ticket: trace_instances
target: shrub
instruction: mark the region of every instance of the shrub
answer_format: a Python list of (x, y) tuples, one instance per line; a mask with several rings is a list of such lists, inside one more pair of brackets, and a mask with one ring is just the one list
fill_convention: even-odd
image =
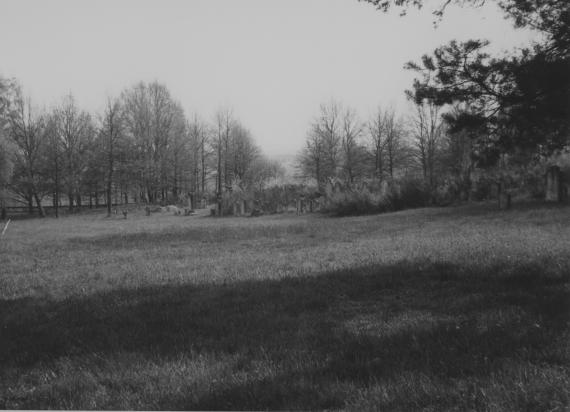
[(397, 181), (392, 181), (387, 184), (387, 188), (382, 190), (380, 185), (372, 190), (365, 187), (357, 189), (354, 188), (330, 194), (322, 211), (338, 216), (348, 216), (372, 214), (426, 206), (430, 203), (431, 197), (429, 189), (421, 180), (411, 178), (407, 178)]
[(360, 215), (378, 213), (384, 211), (385, 205), (386, 203), (379, 194), (375, 194), (366, 189), (360, 190), (351, 190), (344, 192), (333, 193), (328, 199), (327, 205), (325, 206), (324, 211), (339, 216)]
[(440, 206), (444, 206), (452, 204), (456, 200), (460, 199), (462, 192), (460, 187), (460, 183), (456, 179), (448, 178), (441, 182), (435, 189), (433, 193), (432, 202), (436, 205)]
[(470, 196), (471, 200), (478, 201), (486, 200), (491, 198), (493, 194), (493, 190), (496, 185), (496, 182), (494, 178), (487, 176), (483, 174), (474, 174), (471, 190)]
[(424, 207), (429, 205), (431, 197), (430, 190), (421, 180), (413, 178), (406, 178), (392, 184), (392, 189), (389, 195), (390, 202), (394, 210), (399, 210), (411, 208)]

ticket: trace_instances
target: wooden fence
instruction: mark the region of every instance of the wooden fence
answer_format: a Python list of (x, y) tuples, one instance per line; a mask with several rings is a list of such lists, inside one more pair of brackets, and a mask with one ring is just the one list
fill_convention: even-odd
[[(31, 211), (28, 206), (6, 206), (2, 209), (5, 209), (6, 214), (5, 218), (21, 218), (39, 216), (39, 209), (35, 205)], [(58, 211), (60, 216), (70, 215), (76, 213), (87, 213), (92, 212), (97, 213), (106, 210), (107, 206), (104, 204), (96, 206), (87, 204), (88, 205), (74, 206), (72, 211), (70, 210), (68, 205), (60, 206)], [(55, 216), (55, 207), (51, 205), (49, 206), (43, 206), (46, 216)], [(128, 204), (113, 204), (112, 208), (131, 207), (135, 205), (135, 203), (130, 203)]]

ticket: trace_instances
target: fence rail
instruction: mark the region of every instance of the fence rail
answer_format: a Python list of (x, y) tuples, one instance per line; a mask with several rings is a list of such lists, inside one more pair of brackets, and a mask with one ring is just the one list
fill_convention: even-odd
[[(4, 209), (6, 214), (6, 218), (34, 216), (39, 216), (39, 209), (35, 206), (30, 210), (29, 206), (6, 206), (0, 209)], [(71, 213), (75, 213), (91, 211), (99, 211), (104, 210), (108, 207), (104, 204), (96, 205), (88, 205), (74, 206), (71, 212), (68, 205), (59, 206), (58, 210), (61, 215), (66, 215)], [(46, 215), (55, 215), (55, 206), (51, 205), (47, 206), (42, 206)], [(111, 205), (113, 208), (137, 205), (134, 203), (120, 203)]]

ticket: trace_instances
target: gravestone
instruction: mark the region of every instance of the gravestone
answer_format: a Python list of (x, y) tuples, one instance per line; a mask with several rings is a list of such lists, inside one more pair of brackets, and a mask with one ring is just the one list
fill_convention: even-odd
[(499, 194), (499, 209), (503, 210), (507, 210), (511, 208), (511, 196), (509, 193), (503, 192)]
[(505, 186), (506, 185), (501, 182), (497, 182), (496, 187), (496, 193), (498, 201), (498, 205), (499, 209), (503, 210), (507, 210), (510, 209), (511, 205), (511, 194), (506, 190)]
[(562, 182), (560, 170), (559, 166), (551, 166), (548, 170), (546, 174), (546, 188), (545, 201), (558, 202), (562, 201)]
[(304, 196), (302, 196), (297, 199), (296, 210), (297, 208), (297, 214), (304, 214), (306, 210), (305, 200)]
[(381, 196), (383, 199), (387, 197), (389, 193), (389, 185), (387, 181), (385, 180), (384, 179), (381, 183), (380, 192)]

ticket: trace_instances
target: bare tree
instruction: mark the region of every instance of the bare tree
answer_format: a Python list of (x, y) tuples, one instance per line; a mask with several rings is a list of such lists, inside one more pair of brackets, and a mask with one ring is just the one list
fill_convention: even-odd
[(210, 153), (208, 149), (209, 135), (208, 125), (200, 119), (198, 115), (194, 114), (192, 121), (187, 126), (190, 142), (190, 149), (192, 157), (192, 172), (193, 182), (190, 189), (201, 196), (203, 195), (206, 189), (206, 183), (208, 164), (208, 160)]
[(232, 146), (231, 152), (233, 175), (234, 181), (239, 181), (242, 186), (248, 186), (251, 182), (248, 181), (249, 171), (255, 161), (260, 155), (260, 149), (255, 143), (251, 135), (250, 131), (238, 122), (237, 121), (232, 129)]
[(15, 106), (9, 117), (9, 134), (16, 148), (14, 152), (14, 164), (19, 178), (13, 183), (12, 188), (26, 198), (31, 214), (33, 207), (33, 201), (35, 201), (41, 217), (46, 216), (40, 199), (44, 196), (40, 192), (40, 187), (45, 184), (45, 174), (43, 169), (45, 165), (45, 143), (43, 139), (44, 135), (44, 118), (32, 107), (30, 98), (24, 99), (19, 89), (15, 102)]
[(231, 186), (233, 178), (233, 174), (230, 165), (230, 143), (232, 136), (231, 132), (236, 121), (233, 118), (233, 111), (227, 109), (224, 116), (223, 133), (223, 144), (224, 156), (223, 154), (224, 161), (223, 174), (224, 178), (225, 190), (228, 190)]
[(421, 167), (423, 176), (426, 181), (432, 189), (435, 183), (435, 179), (437, 156), (443, 133), (443, 122), (440, 115), (440, 107), (431, 102), (426, 100), (426, 101), (414, 104), (415, 112), (411, 119), (413, 143), (415, 148), (415, 156)]
[(152, 138), (152, 118), (150, 98), (145, 84), (141, 82), (123, 92), (121, 98), (124, 111), (124, 115), (126, 138), (130, 139), (131, 153), (131, 167), (137, 177), (139, 189), (139, 195), (147, 203), (152, 203), (156, 200), (155, 197), (156, 189), (153, 156), (154, 148)]
[(224, 188), (221, 183), (224, 182), (227, 189), (229, 181), (231, 183), (231, 179), (228, 175), (229, 164), (227, 156), (230, 142), (230, 134), (234, 122), (232, 109), (228, 108), (222, 108), (217, 111), (215, 115), (215, 126), (217, 131), (216, 140), (217, 162), (217, 181), (216, 190), (218, 206), (218, 216), (222, 216), (223, 211), (222, 198)]
[[(472, 178), (472, 174), (475, 169), (475, 161), (474, 154), (477, 139), (469, 131), (463, 130), (457, 131), (453, 133), (446, 129), (441, 138), (442, 154), (441, 154), (443, 166), (451, 175), (454, 179), (458, 186), (458, 195), (464, 200), (468, 200), (471, 194)], [(466, 109), (465, 105), (462, 104), (452, 107), (449, 113), (453, 116), (463, 113)]]
[(361, 175), (361, 168), (363, 159), (358, 140), (362, 133), (362, 126), (354, 109), (346, 108), (343, 113), (342, 118), (342, 133), (343, 167), (344, 175), (346, 183), (350, 185), (354, 182), (355, 177)]
[(122, 98), (125, 114), (126, 134), (132, 142), (133, 153), (133, 166), (136, 166), (141, 195), (146, 201), (151, 203), (160, 200), (165, 201), (170, 194), (178, 197), (181, 167), (184, 163), (176, 151), (186, 136), (186, 120), (180, 104), (174, 101), (165, 85), (155, 82), (148, 84), (141, 82), (123, 92)]
[(5, 203), (7, 188), (13, 172), (13, 167), (12, 144), (5, 132), (0, 120), (0, 220), (5, 219), (6, 214)]
[[(172, 122), (170, 133), (170, 141), (167, 147), (167, 152), (166, 156), (171, 159), (170, 166), (172, 195), (175, 200), (179, 200), (183, 190), (188, 191), (188, 175), (191, 170), (191, 165), (188, 161), (190, 157), (189, 152), (189, 144), (187, 122), (182, 106), (177, 103), (172, 106), (173, 113)], [(168, 168), (166, 165), (163, 169), (168, 174)]]
[(339, 166), (339, 153), (341, 149), (340, 117), (341, 107), (336, 101), (332, 100), (327, 104), (320, 105), (320, 115), (316, 126), (316, 130), (322, 140), (324, 152), (324, 162), (323, 166), (324, 178), (329, 178), (337, 175)]
[(61, 142), (65, 161), (65, 170), (64, 181), (66, 186), (69, 203), (69, 209), (73, 210), (74, 198), (77, 206), (81, 206), (81, 187), (84, 168), (84, 157), (94, 135), (94, 129), (90, 114), (78, 108), (72, 95), (68, 95), (63, 100), (62, 104), (56, 109), (57, 127), (57, 133)]
[(13, 171), (13, 158), (12, 153), (13, 145), (9, 138), (9, 128), (10, 124), (9, 120), (10, 114), (13, 109), (13, 102), (16, 97), (17, 87), (15, 81), (0, 77), (0, 204), (4, 213), (4, 202), (5, 190)]
[(329, 103), (320, 105), (320, 112), (317, 117), (310, 125), (305, 147), (300, 154), (298, 160), (300, 169), (305, 176), (312, 176), (317, 180), (317, 184), (320, 186), (329, 178), (335, 177), (339, 174), (341, 167), (342, 139), (341, 120), (341, 115), (342, 107), (332, 99)]
[(150, 98), (152, 126), (153, 150), (153, 157), (155, 182), (160, 194), (161, 200), (166, 200), (168, 193), (168, 176), (170, 171), (171, 165), (169, 161), (169, 151), (171, 143), (172, 133), (175, 126), (175, 119), (179, 114), (179, 107), (172, 99), (166, 86), (154, 81), (146, 87)]
[(105, 182), (107, 210), (108, 216), (111, 216), (112, 202), (112, 193), (114, 182), (114, 177), (119, 149), (120, 139), (122, 139), (124, 131), (124, 124), (123, 113), (120, 100), (116, 99), (108, 98), (105, 109), (100, 121), (100, 134), (102, 141), (102, 150), (104, 151), (106, 159), (106, 182)]
[(301, 151), (298, 157), (298, 167), (300, 170), (303, 177), (310, 177), (315, 179), (318, 185), (320, 185), (322, 181), (322, 170), (324, 159), (324, 145), (321, 136), (316, 127), (316, 125), (312, 125), (312, 127), (309, 131), (305, 142), (305, 146)]
[(401, 165), (405, 155), (405, 147), (403, 139), (404, 135), (404, 130), (402, 121), (396, 115), (395, 109), (391, 108), (384, 111), (385, 148), (387, 172), (392, 179), (396, 168)]
[(385, 165), (384, 162), (386, 146), (386, 131), (385, 116), (386, 112), (380, 107), (378, 107), (375, 113), (368, 123), (368, 131), (370, 138), (372, 155), (374, 159), (374, 176), (381, 180), (383, 177)]
[(251, 183), (252, 188), (260, 194), (263, 190), (268, 182), (283, 176), (284, 172), (283, 168), (279, 162), (272, 160), (260, 155), (252, 162), (251, 167), (248, 173), (250, 175), (248, 179)]
[(46, 152), (48, 164), (48, 174), (51, 184), (52, 202), (54, 209), (56, 218), (59, 218), (59, 208), (60, 204), (62, 171), (63, 156), (62, 143), (58, 134), (58, 127), (57, 116), (53, 113), (52, 113), (46, 117), (46, 125), (44, 133), (45, 139), (47, 143), (47, 150)]

